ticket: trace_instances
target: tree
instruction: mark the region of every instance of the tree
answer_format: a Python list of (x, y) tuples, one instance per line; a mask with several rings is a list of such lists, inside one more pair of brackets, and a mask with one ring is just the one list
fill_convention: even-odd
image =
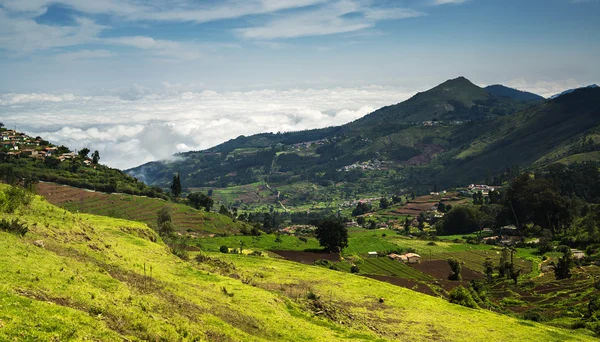
[(455, 258), (448, 258), (448, 263), (451, 269), (451, 272), (448, 277), (449, 280), (454, 280), (458, 281), (462, 280), (461, 270), (462, 268), (459, 260)]
[(369, 220), (369, 224), (368, 229), (376, 229), (377, 227), (377, 222), (373, 220)]
[(488, 258), (483, 264), (484, 268), (484, 272), (486, 276), (487, 281), (490, 282), (491, 282), (493, 278), (494, 268), (493, 262)]
[(539, 238), (538, 249), (540, 255), (542, 255), (553, 250), (552, 238), (552, 234), (550, 230), (546, 229), (545, 228), (542, 232), (542, 236)]
[(325, 247), (330, 252), (340, 253), (342, 249), (348, 246), (348, 231), (343, 222), (335, 218), (327, 218), (318, 223), (316, 231), (316, 236), (321, 246)]
[(471, 293), (468, 289), (462, 286), (458, 286), (449, 292), (449, 298), (448, 298), (451, 303), (458, 304), (466, 307), (473, 308), (477, 308), (478, 306)]
[(5, 126), (1, 121), (0, 124), (0, 129), (5, 127)]
[(440, 225), (437, 225), (439, 235), (448, 234), (461, 234), (472, 233), (479, 230), (481, 214), (477, 207), (471, 206), (462, 206), (453, 208), (444, 216)]
[(84, 148), (80, 150), (79, 150), (78, 154), (81, 159), (85, 159), (87, 158), (90, 151), (88, 148)]
[(402, 197), (397, 195), (393, 195), (392, 198), (392, 203), (395, 204), (402, 203)]
[(518, 285), (518, 279), (521, 274), (522, 269), (517, 269), (513, 266), (515, 265), (511, 263), (510, 271), (509, 272), (509, 276), (514, 282), (515, 286)]
[(230, 216), (231, 215), (228, 209), (223, 205), (221, 205), (219, 209), (219, 214), (227, 216)]
[(411, 224), (411, 220), (408, 218), (410, 217), (406, 217), (404, 225), (404, 231), (406, 235), (408, 235), (410, 234)]
[(443, 202), (440, 201), (438, 204), (438, 211), (444, 213), (447, 211), (446, 206)]
[(357, 216), (357, 224), (359, 224), (359, 225), (364, 227), (364, 226), (366, 222), (365, 218), (363, 216), (359, 216), (358, 218)]
[(92, 155), (92, 163), (97, 165), (100, 159), (99, 151), (95, 150)]
[(362, 215), (371, 211), (371, 206), (368, 204), (363, 202), (359, 202), (356, 207), (352, 212), (352, 216), (358, 216)]
[(197, 209), (199, 209), (204, 208), (206, 212), (209, 212), (214, 204), (214, 202), (212, 198), (202, 193), (198, 192), (196, 193), (191, 193), (187, 195), (188, 203), (189, 205)]
[(172, 184), (171, 185), (171, 189), (172, 193), (175, 197), (179, 197), (182, 191), (181, 183), (180, 180), (180, 176), (178, 172), (177, 174), (173, 176)]
[(384, 210), (385, 209), (389, 208), (390, 203), (386, 197), (382, 197), (380, 200), (380, 204), (379, 205), (380, 209)]
[(574, 264), (573, 260), (573, 256), (570, 250), (565, 252), (563, 256), (558, 259), (558, 263), (555, 266), (554, 272), (555, 274), (555, 278), (558, 280), (571, 278), (572, 274), (570, 269)]
[(163, 236), (167, 236), (171, 234), (174, 229), (172, 224), (172, 220), (171, 207), (165, 206), (159, 210), (157, 217), (157, 223), (158, 231), (159, 235)]

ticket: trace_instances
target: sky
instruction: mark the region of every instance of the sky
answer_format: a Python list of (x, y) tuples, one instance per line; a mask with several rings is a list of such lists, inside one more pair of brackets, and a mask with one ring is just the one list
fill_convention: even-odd
[(464, 75), (477, 85), (502, 84), (548, 97), (563, 90), (600, 82), (597, 58), (600, 53), (600, 0), (168, 0), (0, 0), (0, 123), (75, 149), (86, 147), (100, 152), (102, 163), (124, 169), (154, 160), (170, 159), (173, 153), (208, 148), (243, 134), (297, 130), (344, 124), (383, 106), (399, 102), (449, 79)]

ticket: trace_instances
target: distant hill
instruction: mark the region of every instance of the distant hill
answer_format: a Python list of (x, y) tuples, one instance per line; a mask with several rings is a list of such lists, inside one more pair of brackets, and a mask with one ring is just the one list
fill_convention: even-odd
[(571, 89), (569, 89), (564, 91), (558, 94), (556, 94), (550, 97), (550, 99), (554, 99), (560, 96), (574, 92), (575, 90), (589, 88), (598, 88), (598, 85), (594, 84), (584, 87)]
[[(347, 205), (357, 198), (409, 191), (429, 192), (438, 188), (488, 180), (510, 167), (531, 168), (559, 161), (564, 162), (569, 155), (578, 154), (577, 160), (595, 161), (596, 150), (600, 151), (599, 89), (581, 90), (555, 100), (525, 101), (494, 95), (461, 77), (443, 83), (402, 103), (382, 108), (360, 119), (345, 125), (323, 129), (277, 134), (268, 133), (236, 138), (207, 150), (183, 153), (178, 160), (167, 163), (155, 162), (145, 164), (126, 172), (153, 185), (168, 188), (174, 173), (180, 172), (184, 188), (211, 190), (220, 198), (226, 198), (228, 203), (242, 208), (260, 206), (261, 197), (264, 205), (295, 207), (317, 206), (335, 208)], [(244, 189), (265, 188), (253, 196), (243, 196)]]
[(488, 93), (494, 96), (499, 97), (510, 98), (515, 100), (526, 101), (543, 101), (546, 99), (541, 96), (532, 93), (511, 88), (501, 85), (491, 85), (484, 88)]

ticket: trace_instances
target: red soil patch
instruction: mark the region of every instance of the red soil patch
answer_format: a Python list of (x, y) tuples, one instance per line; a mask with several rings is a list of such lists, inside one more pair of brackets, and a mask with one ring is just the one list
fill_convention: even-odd
[[(409, 266), (414, 268), (422, 272), (431, 276), (436, 279), (442, 280), (447, 280), (448, 276), (451, 271), (449, 264), (446, 260), (434, 260), (432, 261), (424, 261), (419, 264), (409, 264)], [(463, 280), (468, 281), (476, 279), (485, 279), (484, 275), (468, 268), (463, 266), (461, 273)]]
[(101, 194), (96, 192), (88, 191), (81, 189), (58, 185), (53, 183), (40, 182), (36, 187), (38, 194), (44, 197), (51, 203), (57, 205), (62, 203), (69, 202), (78, 201), (101, 196)]
[(308, 252), (298, 251), (273, 250), (269, 251), (276, 254), (287, 260), (298, 262), (306, 264), (312, 264), (317, 260), (324, 259), (332, 261), (339, 261), (339, 255), (331, 253)]

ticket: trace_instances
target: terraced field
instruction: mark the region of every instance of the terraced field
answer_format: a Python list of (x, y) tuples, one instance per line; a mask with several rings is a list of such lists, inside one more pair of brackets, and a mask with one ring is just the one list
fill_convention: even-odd
[[(392, 260), (386, 257), (374, 258), (364, 259), (362, 263), (358, 265), (361, 274), (376, 275), (389, 276), (402, 278), (412, 280), (428, 281), (434, 279), (429, 276), (400, 262)], [(346, 262), (336, 263), (336, 267), (345, 271), (350, 272), (350, 263)]]
[(160, 199), (119, 194), (109, 194), (50, 183), (39, 183), (36, 191), (51, 203), (75, 213), (80, 212), (125, 219), (152, 224), (156, 221), (157, 213), (163, 206), (171, 207), (175, 229), (182, 234), (189, 233), (193, 236), (199, 236), (213, 234), (231, 234), (239, 231), (243, 224), (238, 222), (234, 222), (228, 217), (214, 213), (209, 213), (197, 210), (188, 206), (165, 201)]

